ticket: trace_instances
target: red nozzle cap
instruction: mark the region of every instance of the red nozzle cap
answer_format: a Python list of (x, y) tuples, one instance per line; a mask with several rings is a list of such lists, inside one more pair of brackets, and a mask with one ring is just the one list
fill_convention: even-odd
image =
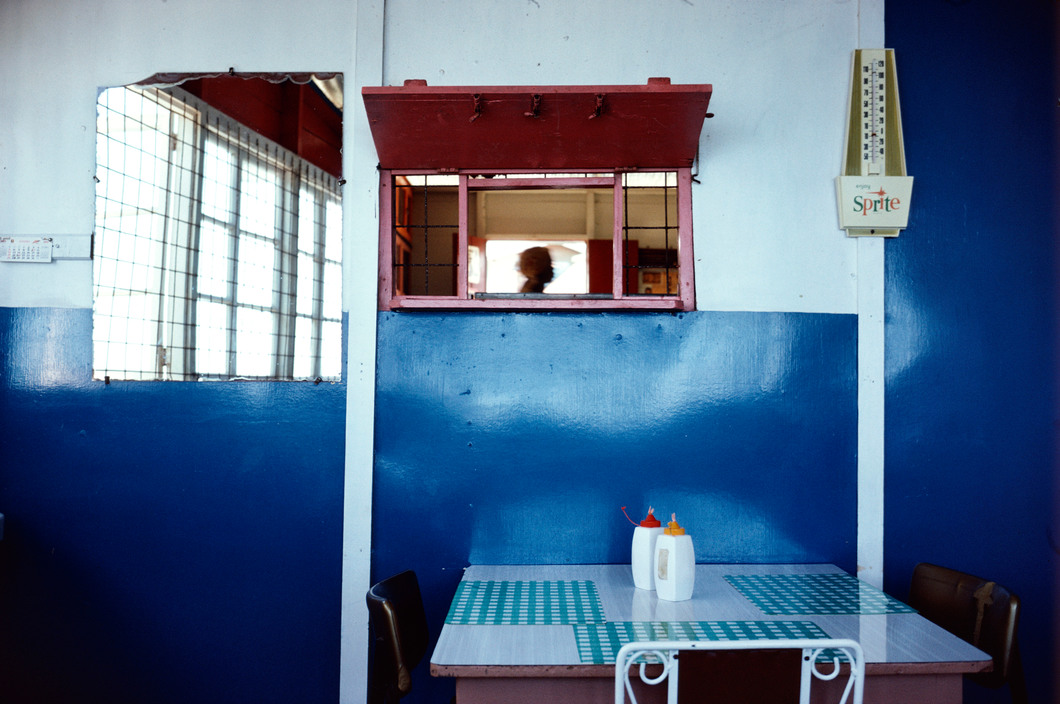
[(661, 522), (653, 515), (653, 508), (650, 507), (648, 511), (646, 518), (641, 521), (640, 526), (652, 528), (661, 526)]

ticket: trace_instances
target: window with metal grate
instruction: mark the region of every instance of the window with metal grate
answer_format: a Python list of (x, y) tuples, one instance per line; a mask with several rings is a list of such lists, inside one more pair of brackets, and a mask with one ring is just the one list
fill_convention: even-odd
[(692, 309), (693, 297), (690, 228), (690, 172), (686, 169), (673, 171), (577, 174), (561, 172), (544, 174), (478, 173), (439, 174), (384, 172), (384, 233), (381, 243), (381, 308), (613, 308)]
[(96, 228), (94, 243), (93, 374), (96, 379), (158, 380), (295, 379), (338, 379), (341, 375), (341, 196), (338, 179), (268, 139), (253, 132), (179, 88), (128, 86), (102, 90), (98, 102)]

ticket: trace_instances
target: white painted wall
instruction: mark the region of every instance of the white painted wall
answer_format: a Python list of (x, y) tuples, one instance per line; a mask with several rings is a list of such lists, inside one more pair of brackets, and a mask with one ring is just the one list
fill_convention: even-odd
[[(545, 0), (434, 2), (390, 0), (387, 4), (382, 81), (396, 85), (406, 78), (425, 78), (434, 85), (644, 83), (649, 76), (668, 75), (676, 82), (709, 82), (714, 85), (713, 118), (703, 128), (700, 182), (694, 194), (698, 301), (700, 309), (856, 312), (856, 242), (844, 237), (836, 223), (833, 182), (840, 165), (850, 52), (857, 44), (859, 3), (794, 0), (782, 3), (765, 0), (574, 3)], [(0, 97), (0, 234), (91, 233), (94, 159), (94, 102), (96, 87), (131, 82), (158, 71), (273, 70), (352, 70), (356, 0), (327, 0), (211, 3), (200, 0), (145, 2), (51, 0), (47, 2), (7, 2), (0, 7), (0, 68), (4, 76)], [(90, 265), (86, 262), (60, 262), (49, 265), (4, 266), (0, 274), (0, 305), (91, 306)], [(348, 103), (359, 110), (359, 99), (351, 92)]]
[(431, 85), (642, 84), (651, 76), (668, 76), (676, 83), (713, 83), (711, 110), (717, 116), (705, 123), (701, 144), (700, 184), (693, 194), (698, 309), (854, 313), (856, 297), (856, 244), (838, 229), (833, 182), (841, 164), (851, 53), (857, 45), (859, 3), (797, 0), (780, 3), (773, 0), (570, 2), (527, 0), (423, 3), (416, 0), (387, 0), (383, 79), (387, 85), (400, 85), (404, 79), (423, 78)]

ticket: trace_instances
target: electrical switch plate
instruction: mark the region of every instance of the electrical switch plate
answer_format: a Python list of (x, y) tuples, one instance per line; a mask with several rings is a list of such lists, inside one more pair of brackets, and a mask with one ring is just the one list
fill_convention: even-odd
[(0, 237), (0, 262), (52, 262), (52, 241), (50, 237)]

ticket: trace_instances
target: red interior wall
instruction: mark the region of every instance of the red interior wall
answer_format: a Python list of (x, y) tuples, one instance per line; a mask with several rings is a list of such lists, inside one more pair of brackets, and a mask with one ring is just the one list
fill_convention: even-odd
[(184, 89), (256, 132), (279, 144), (336, 177), (341, 177), (342, 114), (333, 106), (310, 84), (299, 85), (291, 81), (273, 83), (263, 79), (236, 75), (197, 79), (182, 84)]

